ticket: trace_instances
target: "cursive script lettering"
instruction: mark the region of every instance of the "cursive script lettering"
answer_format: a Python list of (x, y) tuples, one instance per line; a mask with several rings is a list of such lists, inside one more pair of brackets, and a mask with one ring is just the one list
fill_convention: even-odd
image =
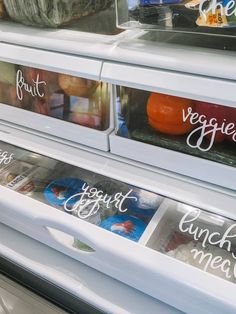
[(231, 264), (229, 260), (228, 259), (224, 260), (223, 259), (221, 256), (215, 256), (214, 258), (212, 253), (205, 253), (196, 249), (192, 249), (191, 252), (192, 253), (195, 260), (199, 257), (199, 261), (198, 259), (199, 264), (206, 262), (204, 267), (203, 270), (207, 272), (208, 268), (216, 269), (220, 269), (225, 275), (228, 279), (232, 277), (230, 274), (230, 268)]
[[(205, 21), (207, 21), (208, 12), (209, 13), (216, 14), (216, 13), (218, 9), (222, 17), (223, 15), (227, 16), (232, 16), (232, 15), (236, 16), (236, 5), (235, 0), (232, 0), (228, 1), (226, 5), (224, 6), (222, 2), (218, 2), (218, 0), (212, 0), (209, 4), (209, 0), (204, 0), (200, 2), (199, 6), (199, 10), (200, 14)], [(206, 7), (207, 5), (207, 9)]]
[[(186, 213), (182, 218), (179, 223), (179, 229), (182, 233), (186, 233), (192, 236), (194, 240), (201, 243), (201, 247), (205, 249), (207, 246), (207, 244), (213, 245), (217, 245), (219, 248), (223, 248), (232, 255), (233, 259), (236, 260), (236, 254), (232, 250), (232, 239), (236, 239), (236, 224), (232, 224), (228, 229), (224, 231), (223, 236), (218, 232), (212, 232), (212, 234), (208, 228), (201, 228), (195, 224), (199, 217), (201, 213), (200, 209), (194, 209)], [(223, 259), (222, 256), (215, 256), (214, 258), (212, 253), (195, 248), (191, 250), (194, 260), (198, 259), (199, 264), (205, 263), (204, 269), (206, 272), (208, 268), (216, 269), (220, 269), (224, 274), (227, 278), (231, 278), (230, 272), (230, 268), (232, 264), (232, 260), (227, 259)], [(234, 266), (234, 275), (236, 279), (236, 263)]]
[[(199, 125), (191, 132), (189, 134), (187, 138), (187, 144), (193, 148), (197, 148), (202, 151), (209, 151), (212, 147), (214, 143), (217, 132), (221, 132), (221, 133), (226, 135), (231, 136), (233, 141), (236, 142), (236, 126), (233, 122), (227, 123), (225, 118), (222, 123), (218, 123), (217, 118), (212, 118), (208, 121), (206, 115), (201, 115), (193, 111), (193, 110), (190, 106), (187, 110), (187, 113), (183, 108), (183, 122), (185, 122), (189, 119), (190, 123), (193, 125)], [(204, 139), (206, 135), (210, 136), (209, 144), (205, 147), (203, 147)], [(194, 144), (195, 135), (200, 133), (200, 136)]]
[[(224, 248), (229, 252), (230, 252), (235, 259), (236, 259), (235, 253), (231, 252), (232, 246), (231, 240), (229, 239), (236, 238), (236, 233), (232, 234), (231, 234), (234, 228), (236, 232), (236, 224), (232, 224), (224, 233), (221, 237), (220, 232), (216, 232), (210, 233), (209, 229), (203, 229), (198, 226), (195, 226), (194, 223), (199, 217), (201, 213), (202, 212), (198, 209), (194, 209), (191, 211), (186, 213), (182, 218), (179, 224), (179, 230), (184, 233), (187, 233), (194, 236), (194, 240), (198, 241), (201, 237), (202, 247), (206, 247), (207, 242), (208, 243), (212, 245), (219, 245), (220, 248)], [(212, 239), (213, 237), (217, 238), (218, 236), (218, 240), (213, 241)]]
[[(108, 210), (112, 206), (118, 209), (122, 213), (127, 211), (129, 209), (123, 207), (125, 200), (132, 199), (137, 202), (137, 198), (130, 196), (133, 190), (129, 190), (126, 194), (119, 192), (112, 196), (104, 193), (104, 191), (89, 187), (86, 183), (82, 186), (82, 191), (68, 198), (64, 204), (65, 211), (70, 212), (76, 212), (79, 218), (85, 219), (97, 213), (100, 209), (102, 203)], [(75, 200), (80, 199), (71, 207), (70, 205), (71, 201)], [(89, 209), (87, 212), (83, 210), (89, 207)]]
[(41, 98), (44, 97), (45, 94), (39, 89), (43, 86), (46, 86), (46, 82), (44, 81), (40, 81), (38, 73), (35, 80), (32, 79), (32, 85), (28, 84), (25, 80), (23, 74), (21, 70), (19, 70), (17, 71), (16, 80), (16, 88), (17, 98), (22, 101), (24, 96), (23, 91), (25, 91), (34, 97), (38, 97), (37, 96)]
[(6, 151), (0, 150), (0, 164), (8, 165), (13, 159), (14, 158), (14, 154), (10, 154)]

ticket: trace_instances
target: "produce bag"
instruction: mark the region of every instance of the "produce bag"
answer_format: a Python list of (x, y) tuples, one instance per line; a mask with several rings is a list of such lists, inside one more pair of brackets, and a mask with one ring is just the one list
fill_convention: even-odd
[(1, 18), (5, 17), (6, 13), (5, 7), (3, 1), (4, 0), (0, 0), (0, 18)]
[(78, 19), (84, 16), (90, 15), (106, 9), (111, 6), (112, 0), (4, 0), (4, 2), (7, 12), (12, 19), (18, 22), (28, 25), (43, 27), (53, 27), (55, 28), (66, 24), (75, 19)]

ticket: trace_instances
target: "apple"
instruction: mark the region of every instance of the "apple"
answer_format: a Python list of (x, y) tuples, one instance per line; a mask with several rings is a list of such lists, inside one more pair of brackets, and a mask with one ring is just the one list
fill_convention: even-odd
[(99, 84), (99, 82), (82, 78), (78, 77), (76, 77), (64, 74), (59, 74), (59, 83), (60, 87), (67, 95), (72, 96), (85, 97), (89, 97), (94, 93), (96, 89)]
[(28, 84), (33, 85), (37, 78), (37, 76), (39, 77), (39, 81), (43, 81), (47, 84), (44, 86), (44, 90), (46, 93), (53, 92), (54, 92), (60, 89), (59, 85), (58, 84), (58, 74), (54, 72), (49, 71), (35, 68), (27, 67), (22, 66), (21, 71), (22, 69), (23, 75)]

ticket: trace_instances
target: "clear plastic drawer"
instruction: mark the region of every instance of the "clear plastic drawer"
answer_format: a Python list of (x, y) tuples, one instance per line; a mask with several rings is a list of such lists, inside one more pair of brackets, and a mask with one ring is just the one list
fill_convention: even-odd
[(184, 32), (208, 33), (214, 35), (235, 36), (236, 19), (235, 16), (236, 4), (234, 0), (222, 0), (218, 1), (212, 0), (159, 0), (116, 0), (117, 12), (117, 20), (118, 26), (125, 29), (132, 28), (154, 29), (163, 30), (170, 30)]
[[(108, 150), (108, 134), (113, 128), (111, 119), (110, 105), (111, 89), (111, 85), (99, 80), (99, 75), (91, 75), (86, 73), (71, 75), (60, 72), (47, 71), (47, 67), (41, 68), (33, 67), (0, 61), (0, 105), (1, 119), (30, 129), (63, 139), (86, 145), (91, 146), (104, 150)], [(88, 61), (86, 69), (89, 68), (95, 73), (99, 73), (100, 68), (100, 64), (89, 60), (81, 59), (81, 63)]]

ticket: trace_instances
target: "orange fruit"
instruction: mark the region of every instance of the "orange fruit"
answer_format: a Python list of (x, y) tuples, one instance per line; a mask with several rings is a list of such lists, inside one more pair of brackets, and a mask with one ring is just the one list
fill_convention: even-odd
[(156, 130), (163, 133), (168, 134), (177, 135), (181, 135), (189, 133), (194, 127), (187, 118), (185, 123), (183, 117), (183, 112), (187, 113), (189, 107), (193, 108), (193, 104), (192, 100), (178, 97), (174, 96), (171, 96), (159, 93), (151, 93), (147, 103), (147, 112), (149, 124)]

